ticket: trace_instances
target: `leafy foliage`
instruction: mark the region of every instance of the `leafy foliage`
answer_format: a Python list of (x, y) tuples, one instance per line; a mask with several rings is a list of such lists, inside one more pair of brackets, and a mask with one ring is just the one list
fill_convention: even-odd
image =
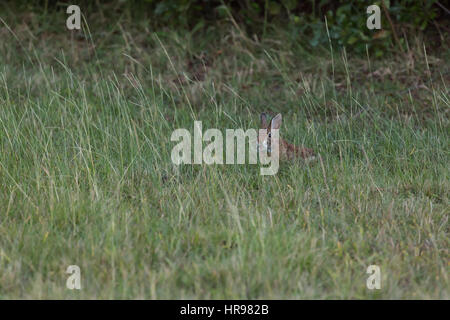
[[(367, 49), (379, 57), (390, 49), (399, 46), (406, 47), (405, 36), (416, 35), (418, 31), (424, 32), (436, 31), (435, 25), (444, 24), (443, 29), (448, 30), (448, 21), (445, 10), (434, 0), (366, 0), (362, 1), (330, 0), (308, 0), (304, 1), (290, 0), (175, 0), (123, 0), (119, 1), (105, 0), (100, 3), (86, 0), (80, 0), (76, 2), (89, 10), (125, 10), (135, 15), (145, 14), (151, 17), (150, 25), (156, 29), (167, 27), (197, 30), (218, 24), (223, 27), (222, 23), (232, 19), (251, 37), (256, 34), (260, 38), (266, 36), (266, 31), (276, 24), (281, 25), (294, 36), (305, 39), (308, 46), (312, 47), (332, 45), (336, 47), (344, 47), (364, 55)], [(369, 30), (366, 26), (367, 17), (367, 7), (374, 4), (378, 5), (381, 9), (382, 30)], [(44, 5), (38, 0), (16, 1), (24, 7), (40, 7), (46, 12), (49, 8), (66, 6), (57, 1), (46, 0)], [(384, 3), (394, 25), (390, 24), (383, 8)], [(395, 42), (394, 31), (398, 36)]]
[[(310, 46), (327, 45), (329, 41), (338, 46), (350, 47), (360, 53), (364, 53), (367, 47), (373, 50), (377, 56), (382, 55), (393, 43), (393, 32), (383, 9), (381, 9), (382, 30), (370, 30), (366, 27), (367, 15), (366, 10), (369, 5), (375, 4), (382, 8), (384, 1), (335, 1), (325, 0), (317, 1), (313, 0), (307, 1), (283, 0), (238, 1), (174, 0), (165, 1), (145, 0), (153, 7), (155, 16), (160, 23), (182, 24), (191, 27), (203, 25), (205, 21), (212, 19), (223, 19), (232, 17), (244, 25), (249, 33), (264, 33), (268, 22), (289, 22), (289, 26), (297, 33), (308, 37)], [(398, 32), (405, 33), (411, 33), (418, 30), (426, 30), (434, 20), (439, 17), (439, 8), (435, 4), (436, 0), (428, 1), (405, 0), (393, 1), (386, 0), (384, 3)], [(400, 39), (401, 46), (405, 40)]]

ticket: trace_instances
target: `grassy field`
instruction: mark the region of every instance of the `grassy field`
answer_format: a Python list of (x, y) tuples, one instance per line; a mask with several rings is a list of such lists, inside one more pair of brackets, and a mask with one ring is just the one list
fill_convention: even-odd
[[(125, 13), (109, 20), (100, 13), (91, 13), (81, 31), (68, 31), (65, 26), (66, 13), (17, 12), (0, 6), (0, 298), (125, 299), (215, 298), (234, 299), (396, 299), (449, 299), (449, 106), (449, 48), (434, 50), (419, 36), (409, 40), (407, 53), (388, 53), (384, 59), (357, 56), (336, 47), (310, 49), (291, 31), (268, 25), (265, 39), (245, 35), (242, 30), (228, 23), (204, 30), (151, 32), (144, 21), (135, 21)], [(201, 120), (204, 128), (257, 128), (261, 111), (283, 114), (282, 134), (287, 140), (316, 149), (323, 159), (308, 165), (298, 162), (283, 162), (276, 176), (261, 176), (256, 165), (184, 165), (177, 168), (171, 163), (171, 133), (177, 128), (193, 129), (193, 120)], [(382, 277), (381, 290), (367, 290), (367, 266), (379, 265)], [(67, 266), (80, 266), (82, 290), (66, 289)]]

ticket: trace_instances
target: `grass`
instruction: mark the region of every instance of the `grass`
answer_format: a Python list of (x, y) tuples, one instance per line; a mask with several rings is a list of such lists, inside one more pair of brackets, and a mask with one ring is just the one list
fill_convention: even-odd
[[(125, 14), (106, 21), (92, 13), (82, 31), (72, 32), (65, 29), (65, 15), (48, 12), (46, 16), (13, 10), (3, 5), (0, 18), (0, 94), (0, 298), (100, 299), (177, 299), (181, 298), (246, 299), (449, 299), (449, 237), (449, 137), (448, 48), (437, 52), (426, 52), (427, 45), (418, 36), (409, 42), (409, 59), (395, 55), (380, 59), (355, 57), (345, 50), (305, 47), (290, 32), (268, 24), (264, 40), (254, 40), (227, 24), (204, 31), (164, 30), (157, 33), (150, 32), (144, 21), (134, 21)], [(258, 166), (186, 165), (176, 168), (170, 160), (172, 130), (179, 128), (193, 129), (193, 120), (201, 120), (205, 128), (256, 128), (261, 111), (282, 112), (284, 120), (282, 134), (288, 140), (311, 147), (321, 154), (323, 161), (306, 166), (299, 162), (282, 163), (277, 176), (260, 176)], [(65, 269), (70, 265), (80, 266), (82, 290), (67, 290)], [(367, 267), (374, 264), (381, 267), (381, 290), (366, 289)]]

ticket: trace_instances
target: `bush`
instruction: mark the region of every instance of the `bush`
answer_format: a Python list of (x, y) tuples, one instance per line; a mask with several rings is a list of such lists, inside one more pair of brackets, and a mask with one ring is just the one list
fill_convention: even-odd
[[(287, 0), (258, 0), (254, 1), (222, 0), (147, 0), (141, 1), (137, 0), (105, 1), (100, 4), (104, 7), (114, 7), (127, 6), (137, 14), (144, 13), (151, 16), (151, 23), (154, 28), (169, 27), (196, 29), (206, 26), (217, 21), (229, 19), (230, 15), (251, 35), (256, 34), (264, 36), (269, 23), (280, 24), (305, 38), (309, 38), (308, 45), (313, 46), (328, 45), (329, 40), (328, 34), (334, 46), (343, 46), (360, 53), (365, 53), (366, 46), (377, 55), (381, 55), (394, 44), (394, 36), (390, 24), (382, 7), (382, 0), (349, 1), (345, 0), (311, 0), (307, 1)], [(403, 34), (414, 34), (418, 31), (427, 31), (441, 18), (445, 22), (445, 11), (437, 5), (435, 0), (399, 0), (395, 1), (383, 0), (386, 6), (399, 36), (398, 42), (403, 45)], [(368, 16), (366, 12), (367, 6), (377, 4), (381, 7), (382, 30), (370, 30), (365, 26)], [(43, 1), (22, 1), (27, 5), (39, 3), (42, 8), (45, 1), (45, 11), (49, 7), (61, 6), (60, 2), (51, 0)], [(95, 6), (93, 1), (83, 0), (77, 2), (88, 7)], [(328, 28), (328, 33), (325, 25), (325, 17)]]
[[(360, 53), (364, 53), (367, 45), (378, 56), (383, 54), (393, 43), (393, 35), (391, 27), (382, 8), (382, 1), (332, 1), (328, 0), (314, 1), (279, 0), (239, 1), (175, 0), (165, 1), (145, 0), (153, 7), (155, 18), (162, 23), (182, 24), (188, 27), (193, 27), (199, 23), (210, 20), (226, 18), (229, 12), (239, 22), (245, 26), (248, 32), (255, 33), (263, 33), (268, 22), (281, 22), (288, 21), (295, 31), (308, 36), (310, 46), (327, 45), (329, 40), (325, 24), (325, 16), (327, 22), (329, 35), (333, 44), (340, 46), (347, 46)], [(442, 11), (435, 4), (436, 0), (426, 1), (406, 0), (392, 1), (386, 0), (384, 1), (395, 27), (400, 34), (407, 33), (413, 33), (418, 30), (426, 30)], [(372, 4), (377, 4), (381, 7), (382, 30), (369, 30), (366, 26), (367, 17), (366, 8)], [(398, 42), (403, 43), (402, 38)]]

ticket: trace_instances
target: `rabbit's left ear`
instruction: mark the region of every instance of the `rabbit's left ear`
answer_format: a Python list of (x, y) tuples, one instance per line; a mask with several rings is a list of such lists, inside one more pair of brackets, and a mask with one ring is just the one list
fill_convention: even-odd
[(267, 117), (266, 113), (262, 112), (264, 113), (261, 113), (260, 117), (261, 123), (261, 128), (267, 128)]
[(282, 117), (280, 113), (276, 115), (271, 121), (271, 129), (280, 129), (282, 121)]

